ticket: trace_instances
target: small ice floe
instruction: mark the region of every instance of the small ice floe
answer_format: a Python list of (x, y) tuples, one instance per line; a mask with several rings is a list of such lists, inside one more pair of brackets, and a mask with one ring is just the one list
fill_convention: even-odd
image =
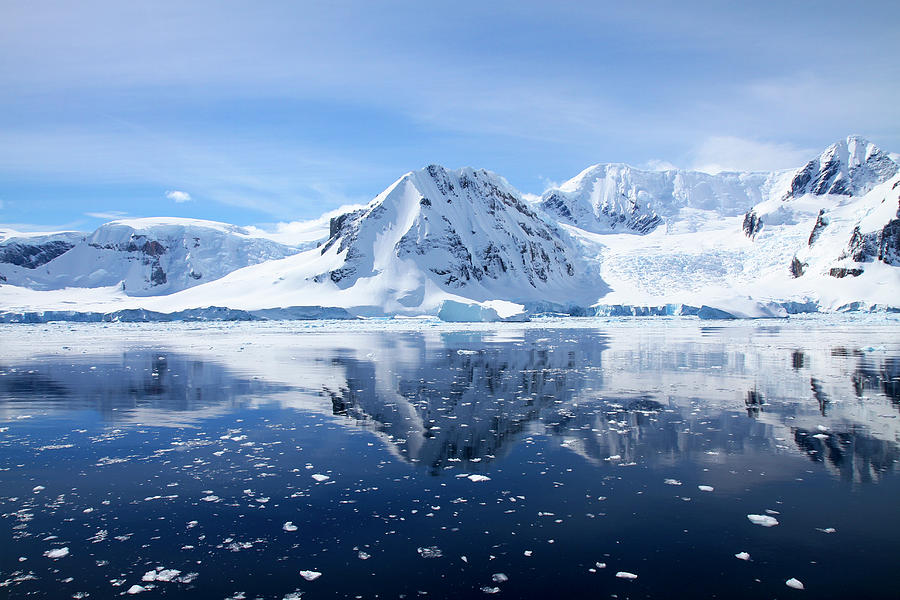
[(154, 570), (151, 570), (145, 573), (142, 577), (142, 581), (147, 582), (170, 582), (180, 575), (181, 571), (174, 569), (166, 569), (162, 567), (158, 567)]
[(618, 578), (626, 579), (631, 580), (637, 579), (639, 577), (635, 574), (630, 572), (622, 571), (618, 571), (615, 576)]
[(488, 594), (495, 594), (500, 592), (500, 587), (485, 586), (481, 588), (480, 588), (483, 593)]
[(38, 485), (33, 487), (33, 493), (38, 493), (46, 489), (45, 487), (41, 485)]
[(69, 555), (69, 547), (62, 547), (49, 550), (44, 552), (44, 556), (55, 560)]
[(463, 555), (459, 558), (465, 563), (468, 564), (468, 560), (467, 556)]
[(805, 588), (802, 582), (795, 578), (789, 578), (785, 583), (788, 587), (799, 590), (804, 590)]
[(827, 527), (829, 528), (816, 528), (816, 530), (827, 534), (835, 533), (836, 529), (832, 527)]
[(361, 560), (367, 560), (372, 557), (371, 556), (371, 555), (363, 551), (359, 551), (358, 554), (358, 558)]
[(489, 481), (490, 479), (491, 478), (483, 475), (476, 474), (472, 474), (467, 477), (470, 481), (476, 482), (480, 482)]
[(739, 559), (745, 561), (749, 561), (750, 559), (750, 554), (744, 551), (737, 553), (734, 556)]
[(618, 455), (612, 455), (604, 459), (604, 460), (609, 461), (617, 461), (622, 459), (621, 455), (616, 454)]
[(318, 579), (323, 573), (315, 571), (309, 570), (303, 570), (299, 572), (301, 577), (307, 581), (312, 581)]
[(669, 478), (668, 478), (664, 480), (665, 485), (681, 486), (682, 482), (678, 480)]
[(820, 434), (815, 434), (811, 437), (824, 441), (830, 437), (828, 434), (822, 433), (818, 433)]
[(531, 557), (533, 553), (533, 551), (531, 550), (525, 550), (523, 553), (525, 557)]
[(821, 425), (817, 425), (817, 429), (819, 432), (826, 433), (829, 431), (829, 428), (825, 426)]
[(126, 592), (127, 594), (132, 595), (138, 594), (144, 592), (147, 588), (137, 584), (135, 584), (130, 587)]
[(711, 492), (715, 491), (713, 486), (703, 485), (698, 485), (698, 489), (701, 491), (706, 492)]
[(421, 547), (417, 548), (417, 551), (420, 556), (427, 559), (434, 558), (438, 558), (442, 557), (442, 551), (439, 547), (435, 546), (428, 547)]
[(286, 521), (283, 526), (283, 530), (286, 532), (295, 532), (299, 528), (290, 521)]
[(768, 515), (764, 515), (748, 514), (747, 517), (751, 523), (765, 527), (772, 527), (777, 525), (780, 523), (775, 518)]
[(314, 480), (318, 482), (322, 482), (326, 481), (330, 479), (330, 476), (322, 474), (316, 473), (317, 474), (312, 474), (311, 476)]
[(201, 500), (207, 502), (216, 502), (220, 501), (220, 497), (216, 495), (207, 495), (209, 496), (202, 497)]
[(606, 563), (599, 562), (595, 562), (595, 565), (597, 569), (604, 569), (607, 567)]
[(502, 583), (506, 582), (509, 579), (507, 575), (503, 573), (496, 573), (492, 575), (492, 581), (496, 583)]

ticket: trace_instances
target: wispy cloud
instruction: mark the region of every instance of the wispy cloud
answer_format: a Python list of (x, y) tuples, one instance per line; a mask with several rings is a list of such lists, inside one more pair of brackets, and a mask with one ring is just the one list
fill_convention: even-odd
[(127, 213), (122, 211), (106, 211), (104, 212), (88, 212), (84, 213), (86, 216), (97, 219), (108, 220), (113, 220), (120, 219), (127, 216)]

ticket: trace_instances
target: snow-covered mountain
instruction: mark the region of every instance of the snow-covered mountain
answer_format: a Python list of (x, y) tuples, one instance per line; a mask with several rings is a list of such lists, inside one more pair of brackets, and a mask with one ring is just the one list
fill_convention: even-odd
[(703, 211), (718, 216), (733, 216), (744, 213), (752, 206), (762, 201), (781, 178), (778, 173), (723, 173), (712, 175), (703, 172), (682, 170), (648, 171), (621, 164), (600, 164), (590, 167), (558, 188), (549, 190), (543, 194), (540, 203), (542, 209), (562, 222), (571, 224), (592, 233), (627, 233), (646, 234), (666, 223), (672, 225), (688, 211)]
[(128, 296), (138, 296), (168, 294), (214, 280), (242, 267), (295, 254), (297, 249), (262, 238), (243, 228), (223, 223), (190, 219), (152, 218), (121, 220), (106, 223), (90, 234), (66, 233), (37, 236), (8, 235), (0, 243), (0, 282), (41, 290), (51, 290), (73, 287), (90, 288), (119, 285)]
[(313, 249), (308, 234), (293, 247), (270, 241), (257, 229), (182, 219), (141, 219), (108, 223), (91, 234), (0, 235), (0, 312), (91, 311), (97, 314), (136, 310), (198, 315), (197, 308), (222, 306), (210, 315), (319, 315), (318, 307), (337, 307), (356, 315), (437, 314), (443, 302), (480, 303), (510, 301), (534, 310), (566, 310), (581, 314), (695, 314), (707, 305), (706, 315), (773, 316), (797, 311), (900, 307), (900, 167), (889, 154), (855, 135), (836, 143), (798, 170), (767, 173), (705, 173), (689, 171), (644, 171), (622, 164), (596, 165), (530, 204), (498, 174), (467, 168), (452, 171), (436, 165), (405, 174), (365, 206), (330, 218), (328, 232)]
[(515, 300), (535, 300), (570, 293), (585, 283), (579, 263), (579, 251), (568, 234), (530, 208), (504, 179), (483, 170), (461, 169), (454, 172), (433, 164), (424, 169), (406, 174), (364, 208), (333, 219), (329, 238), (320, 251), (321, 255), (332, 257), (335, 267), (317, 276), (317, 281), (329, 279), (342, 289), (352, 286), (359, 280), (394, 271), (394, 277), (404, 277), (410, 270), (419, 273), (439, 287), (451, 291), (464, 291), (466, 296), (487, 299), (503, 296)]

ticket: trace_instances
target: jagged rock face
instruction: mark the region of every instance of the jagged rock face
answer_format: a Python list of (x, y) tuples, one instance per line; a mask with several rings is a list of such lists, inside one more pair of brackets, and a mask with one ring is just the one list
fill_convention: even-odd
[(848, 244), (848, 251), (853, 261), (861, 263), (878, 260), (893, 266), (900, 266), (900, 219), (892, 219), (881, 230), (862, 234), (859, 227), (855, 228)]
[(807, 194), (820, 195), (830, 194), (847, 196), (863, 194), (876, 185), (889, 179), (900, 171), (900, 166), (892, 160), (889, 155), (862, 138), (852, 136), (833, 145), (798, 171), (792, 180), (785, 199), (802, 197)]
[(0, 246), (0, 263), (7, 263), (29, 269), (34, 269), (49, 262), (74, 247), (73, 243), (63, 240), (53, 240), (48, 242), (32, 244), (19, 242), (10, 242)]
[(590, 167), (558, 188), (545, 192), (540, 203), (540, 208), (556, 219), (595, 233), (628, 233), (645, 234), (654, 230), (682, 209), (690, 208), (714, 211), (723, 216), (734, 216), (742, 214), (761, 200), (772, 175), (762, 173), (722, 173), (715, 175), (691, 171), (645, 171), (621, 164), (607, 164)]
[(435, 283), (447, 290), (459, 290), (475, 286), (515, 293), (517, 288), (538, 289), (571, 279), (576, 275), (576, 251), (570, 238), (555, 225), (545, 220), (525, 204), (504, 180), (484, 170), (463, 169), (452, 171), (433, 165), (420, 171), (407, 174), (365, 208), (331, 219), (331, 236), (321, 249), (322, 256), (332, 253), (344, 259), (339, 267), (317, 276), (317, 282), (328, 278), (344, 289), (362, 278), (375, 276), (391, 268), (400, 269), (403, 264), (420, 269)]

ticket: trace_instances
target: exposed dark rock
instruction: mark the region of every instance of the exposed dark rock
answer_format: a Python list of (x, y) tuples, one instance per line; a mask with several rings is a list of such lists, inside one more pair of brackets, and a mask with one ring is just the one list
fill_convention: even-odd
[(763, 226), (763, 220), (756, 214), (754, 210), (750, 210), (745, 215), (743, 222), (742, 228), (744, 232), (749, 238), (753, 239)]
[(73, 248), (74, 244), (64, 241), (59, 240), (36, 244), (25, 244), (16, 242), (0, 245), (0, 263), (7, 263), (30, 269), (34, 269), (47, 263)]
[(808, 241), (808, 245), (811, 246), (818, 238), (824, 228), (829, 224), (829, 220), (825, 216), (825, 209), (820, 209), (816, 222), (810, 235)]
[(829, 270), (829, 275), (836, 278), (843, 278), (847, 276), (857, 277), (863, 273), (863, 269), (859, 268), (852, 268), (836, 267)]
[(795, 279), (803, 275), (807, 264), (802, 262), (795, 256), (792, 260), (790, 268), (790, 272)]

